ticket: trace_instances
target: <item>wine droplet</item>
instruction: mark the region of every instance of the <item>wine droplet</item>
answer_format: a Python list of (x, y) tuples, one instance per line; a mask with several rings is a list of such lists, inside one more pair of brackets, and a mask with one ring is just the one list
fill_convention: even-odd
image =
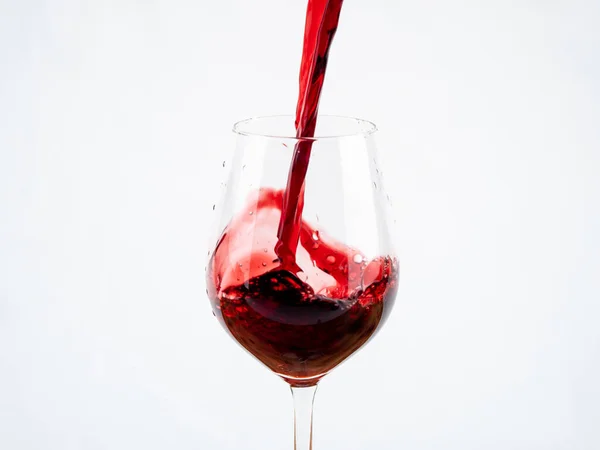
[(320, 238), (318, 229), (317, 231), (313, 232), (312, 236), (313, 240), (318, 241)]
[(326, 258), (326, 259), (329, 264), (334, 264), (336, 260), (334, 256), (331, 255)]
[(355, 254), (353, 258), (354, 263), (359, 264), (361, 264), (363, 261), (363, 257), (359, 254)]
[(262, 265), (263, 267), (267, 267), (267, 263), (265, 262), (263, 262)]

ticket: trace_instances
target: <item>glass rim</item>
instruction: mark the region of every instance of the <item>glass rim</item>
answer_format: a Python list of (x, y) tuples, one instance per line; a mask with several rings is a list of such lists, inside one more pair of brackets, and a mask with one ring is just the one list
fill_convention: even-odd
[(355, 132), (339, 133), (328, 133), (321, 135), (316, 135), (313, 137), (298, 137), (295, 135), (292, 136), (280, 133), (264, 133), (243, 129), (244, 126), (261, 120), (287, 118), (294, 121), (296, 116), (289, 114), (282, 114), (276, 115), (256, 116), (239, 121), (234, 124), (232, 129), (233, 133), (240, 136), (253, 137), (258, 137), (274, 139), (281, 139), (303, 141), (313, 141), (357, 137), (367, 137), (378, 131), (376, 124), (367, 120), (349, 116), (323, 114), (319, 114), (317, 120), (320, 118), (326, 118), (341, 119), (356, 122), (364, 127)]

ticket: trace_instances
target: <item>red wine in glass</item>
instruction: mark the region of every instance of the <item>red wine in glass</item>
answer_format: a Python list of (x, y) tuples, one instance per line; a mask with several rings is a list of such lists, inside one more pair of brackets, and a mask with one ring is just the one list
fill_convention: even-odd
[(313, 136), (310, 167), (305, 176), (303, 195), (304, 209), (298, 225), (298, 241), (290, 262), (281, 260), (279, 231), (284, 208), (288, 179), (287, 170), (299, 143), (306, 140), (293, 137), (293, 116), (250, 119), (234, 127), (237, 142), (224, 199), (218, 209), (220, 234), (211, 252), (207, 272), (207, 286), (214, 313), (229, 334), (245, 349), (291, 385), (295, 401), (295, 450), (311, 450), (312, 404), (315, 388), (320, 379), (360, 348), (375, 335), (390, 314), (398, 288), (399, 267), (391, 242), (387, 217), (388, 199), (384, 192), (373, 139), (375, 127), (367, 122), (349, 118), (319, 116), (319, 128), (326, 137)]
[[(299, 263), (311, 271), (290, 272), (268, 245), (274, 240), (285, 192), (264, 187), (229, 225), (219, 241), (210, 263), (209, 283), (211, 300), (219, 318), (235, 339), (252, 354), (293, 386), (307, 386), (316, 384), (318, 380), (363, 345), (375, 332), (382, 321), (386, 318), (396, 294), (398, 278), (397, 261), (389, 256), (368, 259), (359, 251), (327, 237), (304, 221), (300, 222)], [(246, 239), (258, 236), (252, 243)], [(268, 232), (274, 238), (269, 241)]]
[(372, 123), (352, 118), (318, 116), (318, 108), (331, 45), (339, 20), (343, 0), (308, 0), (297, 115), (251, 119), (234, 125), (237, 143), (220, 217), (220, 233), (207, 265), (207, 291), (215, 315), (232, 337), (250, 353), (290, 384), (295, 400), (295, 450), (312, 450), (312, 402), (318, 381), (367, 342), (387, 319), (398, 288), (398, 264), (390, 242), (386, 211), (389, 200), (384, 193), (373, 138), (376, 128)]

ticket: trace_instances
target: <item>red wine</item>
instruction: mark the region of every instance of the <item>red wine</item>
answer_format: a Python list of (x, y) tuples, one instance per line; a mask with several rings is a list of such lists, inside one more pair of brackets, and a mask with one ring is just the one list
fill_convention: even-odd
[(385, 256), (369, 261), (357, 250), (336, 241), (316, 230), (305, 221), (301, 221), (297, 260), (302, 272), (292, 273), (284, 267), (274, 251), (277, 229), (283, 204), (284, 193), (280, 190), (262, 189), (251, 198), (246, 209), (234, 218), (223, 234), (211, 258), (208, 276), (209, 295), (215, 314), (235, 339), (252, 354), (294, 386), (311, 385), (362, 346), (375, 332), (388, 315), (396, 294), (398, 278), (397, 261)]
[(207, 275), (208, 292), (215, 314), (235, 339), (252, 354), (294, 386), (312, 385), (371, 338), (389, 313), (396, 294), (398, 278), (397, 260), (384, 256), (369, 260), (358, 250), (337, 241), (312, 227), (302, 218), (305, 183), (316, 125), (319, 102), (332, 41), (336, 31), (343, 0), (309, 0), (308, 4), (300, 78), (300, 88), (295, 125), (298, 142), (295, 147), (285, 191), (263, 188), (250, 198), (245, 209), (235, 216), (224, 231), (212, 255)]
[(312, 147), (312, 139), (315, 131), (320, 97), (325, 77), (330, 48), (337, 29), (343, 0), (309, 0), (307, 9), (303, 51), (300, 72), (300, 87), (296, 113), (296, 126), (297, 138), (306, 140), (299, 140), (295, 147), (293, 158), (288, 177), (283, 209), (278, 230), (278, 242), (276, 250), (283, 264), (291, 270), (296, 270), (295, 261), (295, 251), (298, 244), (300, 232), (300, 224), (304, 201), (304, 185)]

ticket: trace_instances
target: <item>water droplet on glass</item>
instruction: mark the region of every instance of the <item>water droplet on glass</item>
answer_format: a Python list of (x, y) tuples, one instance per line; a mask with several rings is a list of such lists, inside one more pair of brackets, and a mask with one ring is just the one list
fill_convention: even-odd
[(227, 162), (223, 161), (222, 166), (225, 167), (226, 163)]
[(288, 148), (288, 145), (285, 143), (283, 143), (283, 146), (287, 148)]
[(314, 231), (316, 232), (313, 232), (312, 236), (313, 240), (318, 241), (320, 237), (319, 236), (319, 231)]
[(377, 185), (376, 182), (373, 182), (373, 185), (375, 189), (377, 189)]
[(359, 264), (361, 264), (363, 261), (363, 257), (359, 254), (355, 254), (353, 258), (354, 263)]
[(266, 267), (267, 265), (266, 261), (265, 263), (264, 261), (262, 264), (263, 267)]
[(238, 265), (241, 269), (243, 267), (242, 263), (238, 263)]
[(212, 311), (213, 316), (216, 317), (216, 315), (214, 311)]
[(266, 248), (263, 249), (264, 253), (268, 253), (268, 249)]
[(334, 256), (331, 255), (326, 258), (326, 259), (329, 264), (334, 264), (336, 260)]
[(243, 165), (242, 168), (243, 171), (246, 167), (246, 165)]
[(216, 207), (215, 203), (214, 205), (213, 203), (212, 210), (214, 211)]
[(253, 215), (254, 213), (254, 211), (250, 211), (249, 214), (249, 215)]

